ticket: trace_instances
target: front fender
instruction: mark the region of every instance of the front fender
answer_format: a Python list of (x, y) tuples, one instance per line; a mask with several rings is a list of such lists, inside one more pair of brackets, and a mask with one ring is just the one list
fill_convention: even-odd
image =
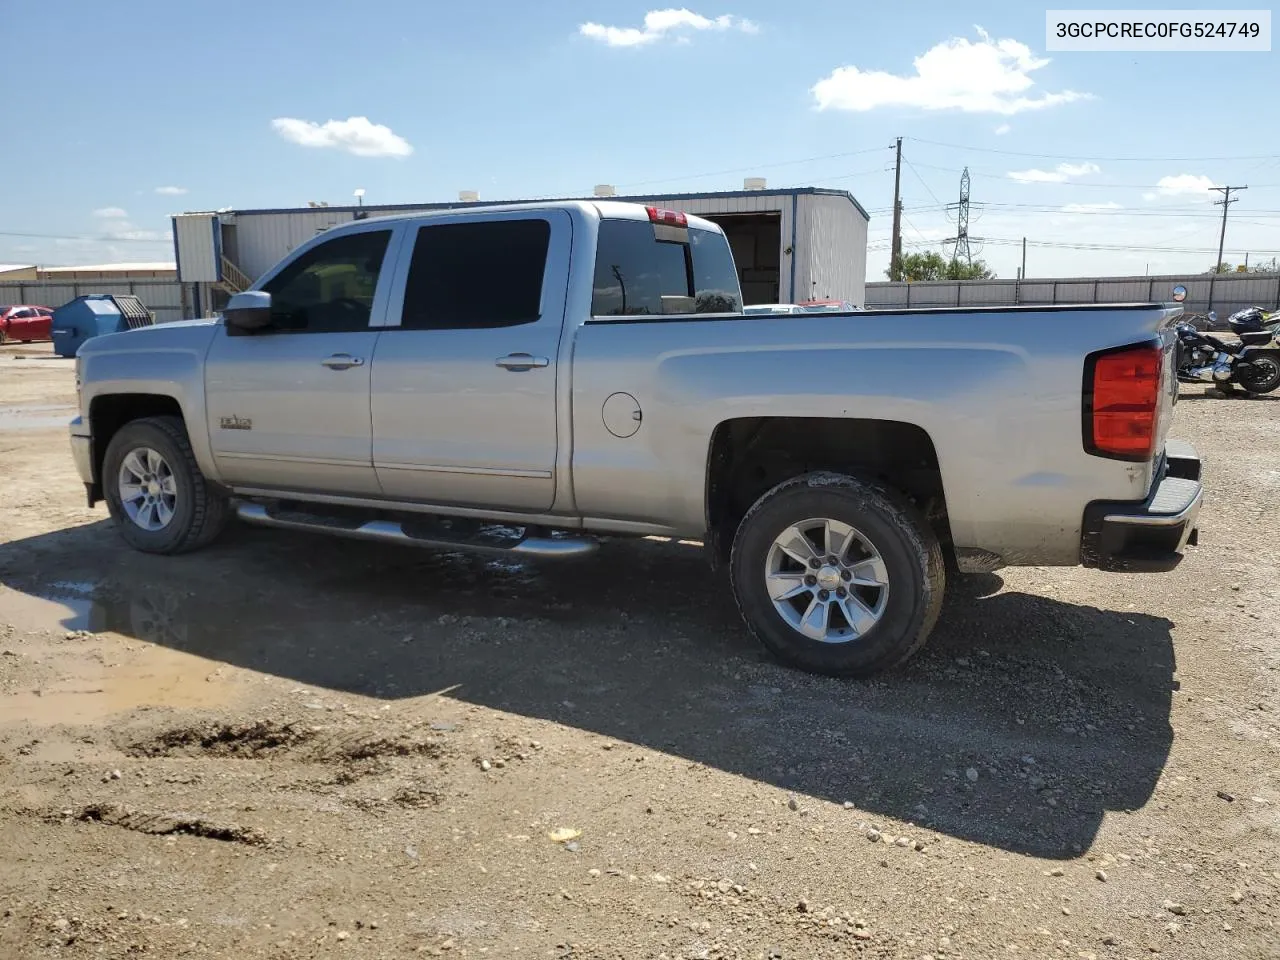
[(196, 461), (202, 473), (214, 482), (220, 482), (208, 435), (203, 369), (204, 349), (156, 349), (143, 351), (82, 351), (79, 358), (81, 377), (81, 416), (90, 425), (94, 402), (100, 398), (124, 395), (149, 395), (169, 398), (175, 401), (181, 410)]

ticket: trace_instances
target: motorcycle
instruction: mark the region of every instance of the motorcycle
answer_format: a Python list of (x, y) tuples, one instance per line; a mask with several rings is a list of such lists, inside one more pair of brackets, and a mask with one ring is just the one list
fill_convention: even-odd
[[(1239, 338), (1240, 343), (1227, 343), (1185, 322), (1177, 324), (1177, 379), (1184, 383), (1210, 383), (1225, 393), (1231, 393), (1237, 384), (1251, 394), (1268, 394), (1280, 387), (1280, 314), (1266, 314), (1256, 306), (1234, 313), (1228, 320), (1229, 329)], [(1185, 298), (1185, 288), (1180, 286), (1174, 290), (1174, 301), (1179, 302)], [(1210, 325), (1217, 319), (1213, 311), (1208, 314)]]

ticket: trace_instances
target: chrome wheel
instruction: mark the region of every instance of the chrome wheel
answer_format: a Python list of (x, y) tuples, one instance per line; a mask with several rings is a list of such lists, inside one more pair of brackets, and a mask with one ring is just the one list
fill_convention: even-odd
[(825, 643), (844, 643), (863, 637), (883, 617), (889, 593), (888, 570), (878, 550), (867, 537), (853, 527), (838, 520), (817, 518), (790, 525), (775, 539), (768, 552), (764, 569), (767, 591), (777, 612), (793, 629), (808, 638)]
[(164, 458), (151, 447), (139, 447), (130, 451), (122, 460), (118, 475), (118, 490), (122, 507), (131, 521), (141, 529), (152, 532), (164, 529), (173, 518), (177, 501), (177, 484), (171, 468)]

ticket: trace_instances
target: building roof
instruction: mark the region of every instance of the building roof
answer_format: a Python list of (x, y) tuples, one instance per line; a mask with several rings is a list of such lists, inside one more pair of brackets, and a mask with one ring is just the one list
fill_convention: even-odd
[[(656, 193), (641, 195), (602, 197), (591, 196), (489, 201), (459, 201), (381, 205), (274, 208), (217, 211), (235, 216), (310, 213), (325, 211), (348, 213), (364, 212), (370, 217), (396, 213), (430, 210), (469, 209), (481, 206), (499, 206), (568, 200), (577, 200), (589, 202), (650, 202), (658, 200), (722, 199), (726, 198), (770, 196), (787, 198), (804, 195), (820, 195), (846, 198), (869, 221), (869, 214), (848, 191), (813, 186), (754, 190), (715, 191), (696, 193)], [(189, 213), (210, 213), (214, 211), (189, 211)]]
[(40, 268), (42, 273), (64, 273), (81, 272), (120, 273), (136, 271), (141, 272), (176, 271), (176, 262), (126, 262), (118, 263), (68, 266)]
[(8, 264), (0, 263), (0, 273), (11, 272), (15, 271), (35, 269), (35, 265), (29, 264)]

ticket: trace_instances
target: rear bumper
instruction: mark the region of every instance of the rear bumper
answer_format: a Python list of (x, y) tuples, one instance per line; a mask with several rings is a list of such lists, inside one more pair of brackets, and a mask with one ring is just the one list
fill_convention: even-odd
[(1177, 567), (1186, 546), (1195, 544), (1197, 537), (1197, 521), (1203, 497), (1200, 459), (1194, 447), (1182, 441), (1169, 441), (1166, 447), (1164, 471), (1147, 499), (1140, 502), (1095, 501), (1086, 507), (1082, 527), (1081, 561), (1084, 566), (1120, 572), (1164, 572)]

